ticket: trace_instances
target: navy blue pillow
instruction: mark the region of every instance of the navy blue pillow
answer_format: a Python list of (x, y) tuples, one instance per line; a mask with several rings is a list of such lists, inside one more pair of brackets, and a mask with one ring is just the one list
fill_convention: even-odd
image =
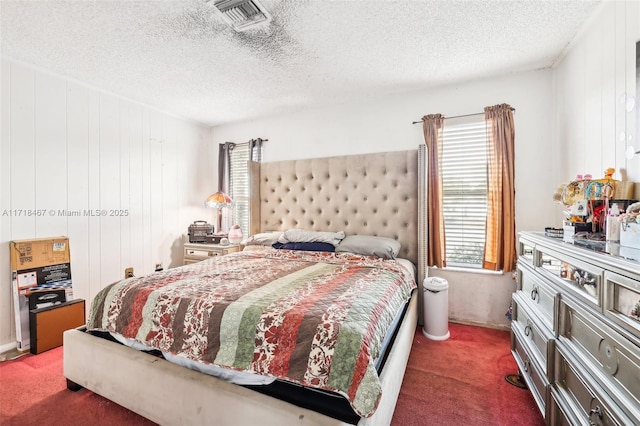
[(322, 242), (297, 242), (281, 243), (277, 242), (272, 245), (273, 248), (280, 249), (296, 250), (313, 251), (331, 252), (335, 252), (335, 247), (333, 244)]

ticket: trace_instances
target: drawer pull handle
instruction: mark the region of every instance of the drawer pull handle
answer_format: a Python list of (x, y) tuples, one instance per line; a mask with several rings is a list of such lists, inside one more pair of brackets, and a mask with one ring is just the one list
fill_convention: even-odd
[(523, 251), (523, 255), (533, 255), (533, 249), (529, 248), (525, 248)]
[(527, 358), (527, 360), (525, 360), (523, 364), (524, 364), (524, 370), (527, 374), (529, 371), (530, 362)]
[(525, 325), (524, 332), (527, 337), (528, 337), (532, 335), (532, 329), (531, 325), (527, 325), (526, 327)]
[(541, 259), (541, 265), (551, 265), (552, 263), (552, 259)]
[(602, 411), (602, 409), (598, 406), (595, 407), (590, 410), (589, 418), (590, 417), (595, 414), (597, 417), (601, 419), (603, 414)]
[(539, 293), (538, 288), (536, 285), (531, 291), (531, 299), (535, 301), (537, 298)]

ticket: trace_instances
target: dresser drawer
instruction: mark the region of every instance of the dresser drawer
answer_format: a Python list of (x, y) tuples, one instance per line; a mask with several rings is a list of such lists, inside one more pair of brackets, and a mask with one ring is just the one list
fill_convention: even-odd
[(517, 270), (517, 283), (518, 293), (521, 293), (524, 297), (530, 301), (536, 312), (544, 322), (548, 329), (555, 332), (556, 326), (554, 319), (557, 306), (556, 297), (558, 293), (553, 287), (548, 284), (536, 274), (534, 270), (526, 265), (519, 263)]
[(534, 398), (541, 412), (545, 418), (548, 418), (547, 413), (547, 406), (549, 382), (535, 360), (530, 354), (530, 350), (519, 335), (518, 333), (511, 333), (511, 350), (519, 370)]
[(559, 388), (551, 384), (550, 388), (549, 407), (550, 421), (546, 424), (557, 426), (574, 426), (578, 425), (591, 426), (584, 418), (580, 418), (580, 411), (575, 409), (567, 400), (565, 395), (569, 394), (565, 391), (559, 390)]
[(524, 239), (520, 239), (519, 242), (518, 253), (519, 251), (519, 261), (533, 266), (534, 262), (534, 252), (535, 244)]
[(519, 335), (520, 339), (531, 348), (531, 353), (538, 363), (542, 368), (542, 372), (549, 380), (553, 379), (551, 370), (553, 363), (552, 359), (554, 342), (553, 337), (545, 327), (540, 325), (540, 321), (531, 310), (531, 308), (521, 292), (519, 292), (513, 295), (513, 312), (512, 331)]
[(640, 281), (608, 271), (606, 271), (604, 277), (605, 288), (604, 311), (605, 315), (623, 329), (628, 334), (630, 339), (635, 341), (636, 345), (640, 345)]
[[(640, 419), (640, 349), (629, 340), (622, 337), (612, 329), (573, 301), (561, 299), (559, 314), (559, 341), (555, 344), (570, 349), (573, 355), (599, 381), (619, 407), (631, 418)], [(553, 367), (557, 369), (557, 364)]]
[(636, 424), (626, 414), (621, 411), (622, 407), (616, 404), (611, 398), (609, 392), (601, 388), (601, 386), (595, 383), (583, 365), (571, 355), (569, 350), (559, 342), (556, 346), (554, 370), (555, 374), (554, 387), (557, 392), (551, 392), (556, 401), (566, 401), (564, 412), (565, 417), (570, 417), (572, 412), (579, 419), (579, 423), (598, 425), (631, 425)]
[(602, 300), (602, 282), (604, 270), (593, 265), (560, 253), (545, 247), (537, 247), (535, 254), (535, 266), (543, 275), (547, 277), (564, 291), (577, 297), (598, 310), (601, 310)]

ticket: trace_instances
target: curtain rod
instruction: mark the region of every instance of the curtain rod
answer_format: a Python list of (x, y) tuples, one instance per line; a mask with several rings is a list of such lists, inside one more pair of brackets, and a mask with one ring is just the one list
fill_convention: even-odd
[[(466, 117), (470, 116), (481, 115), (486, 114), (483, 112), (477, 112), (479, 113), (475, 113), (460, 115), (449, 117), (444, 117), (445, 119), (449, 119)], [(416, 121), (412, 122), (412, 124), (416, 124), (421, 123), (424, 121), (422, 120), (418, 120), (420, 121)], [(510, 110), (515, 112), (515, 108), (511, 107)]]

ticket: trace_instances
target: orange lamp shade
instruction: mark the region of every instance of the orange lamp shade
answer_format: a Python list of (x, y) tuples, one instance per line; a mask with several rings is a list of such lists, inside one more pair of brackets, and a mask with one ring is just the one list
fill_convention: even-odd
[(219, 209), (227, 207), (233, 207), (233, 201), (226, 193), (219, 191), (210, 195), (205, 201), (204, 205), (207, 207)]

